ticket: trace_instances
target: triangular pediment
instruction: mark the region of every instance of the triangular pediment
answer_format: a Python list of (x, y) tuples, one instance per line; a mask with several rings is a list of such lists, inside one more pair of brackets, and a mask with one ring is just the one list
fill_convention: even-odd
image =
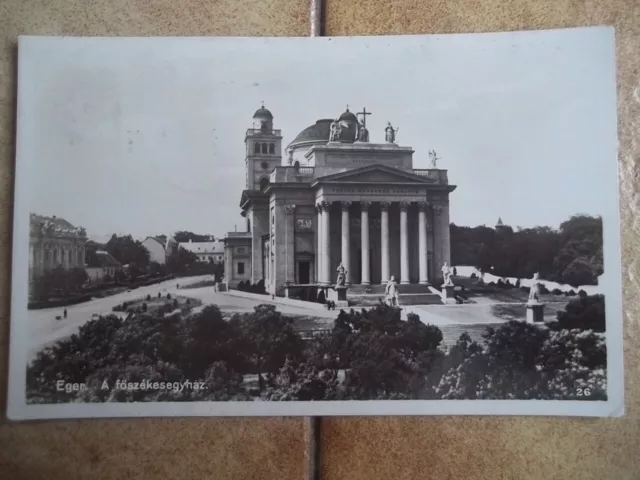
[(383, 165), (371, 165), (317, 178), (315, 183), (378, 183), (382, 184), (409, 183), (429, 184), (435, 181), (426, 177), (417, 175), (401, 170)]

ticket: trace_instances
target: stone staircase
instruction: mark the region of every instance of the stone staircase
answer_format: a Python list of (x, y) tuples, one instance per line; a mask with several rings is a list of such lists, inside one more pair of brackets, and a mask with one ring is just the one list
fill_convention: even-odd
[[(400, 305), (411, 305), (442, 304), (441, 298), (439, 294), (435, 294), (428, 286), (415, 284), (408, 285), (399, 285), (400, 292), (399, 297)], [(368, 307), (377, 305), (380, 300), (384, 301), (385, 293), (385, 285), (373, 285), (369, 286), (357, 285), (351, 285), (347, 292), (347, 296), (350, 306)], [(370, 292), (366, 291), (370, 288)]]

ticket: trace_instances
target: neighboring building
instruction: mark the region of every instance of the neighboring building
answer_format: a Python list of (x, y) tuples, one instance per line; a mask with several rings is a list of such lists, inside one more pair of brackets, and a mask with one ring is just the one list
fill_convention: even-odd
[(115, 275), (118, 270), (122, 269), (121, 263), (105, 250), (95, 250), (87, 259), (86, 271), (91, 283), (95, 284), (103, 282), (107, 274), (112, 281)]
[(75, 268), (85, 268), (85, 246), (87, 242), (87, 236), (84, 228), (76, 227), (66, 220), (57, 216), (48, 217), (31, 213), (30, 219), (29, 264), (29, 278), (30, 282), (48, 270), (59, 267), (69, 270)]
[(148, 250), (151, 262), (155, 262), (162, 265), (165, 265), (169, 256), (177, 251), (178, 244), (172, 236), (160, 236), (156, 237), (148, 237), (140, 243)]
[(306, 128), (288, 145), (286, 158), (282, 158), (281, 131), (273, 128), (273, 114), (263, 107), (255, 111), (253, 127), (246, 131), (246, 185), (241, 197), (240, 207), (247, 226), (247, 232), (229, 232), (225, 238), (225, 280), (232, 288), (245, 279), (255, 284), (263, 278), (268, 292), (282, 296), (285, 285), (331, 285), (336, 281), (336, 267), (342, 262), (347, 269), (347, 283), (366, 285), (386, 283), (392, 275), (402, 284), (415, 283), (426, 285), (438, 276), (443, 262), (450, 262), (449, 194), (457, 187), (448, 183), (447, 171), (440, 169), (413, 169), (413, 148), (395, 144), (396, 129), (387, 125), (384, 143), (370, 143), (366, 123), (347, 109), (337, 120), (323, 119)]
[(181, 242), (177, 245), (182, 248), (195, 254), (199, 262), (206, 262), (220, 264), (224, 262), (224, 241), (194, 242), (190, 241), (188, 242)]
[(155, 237), (147, 237), (141, 244), (147, 249), (149, 253), (150, 261), (153, 262), (164, 265), (168, 256), (166, 252), (166, 241), (163, 242), (162, 239)]

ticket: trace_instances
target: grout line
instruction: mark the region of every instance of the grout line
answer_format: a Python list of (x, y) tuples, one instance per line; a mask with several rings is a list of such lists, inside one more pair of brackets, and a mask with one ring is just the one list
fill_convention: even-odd
[[(321, 417), (307, 417), (307, 474), (307, 480), (320, 480), (321, 463), (320, 460), (320, 435)], [(313, 37), (323, 36), (323, 18), (324, 0), (310, 0), (310, 36)]]

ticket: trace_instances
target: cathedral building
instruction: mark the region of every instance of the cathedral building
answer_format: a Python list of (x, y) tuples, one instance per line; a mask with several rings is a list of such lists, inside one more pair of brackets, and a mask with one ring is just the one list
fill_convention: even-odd
[(426, 287), (440, 276), (440, 268), (445, 262), (450, 263), (449, 195), (456, 187), (448, 182), (447, 171), (437, 168), (435, 152), (429, 152), (432, 169), (415, 169), (413, 165), (413, 148), (396, 144), (396, 130), (390, 123), (380, 135), (380, 141), (371, 141), (366, 124), (367, 110), (355, 114), (347, 109), (336, 119), (320, 119), (300, 132), (288, 146), (283, 157), (281, 131), (274, 128), (273, 114), (263, 106), (254, 113), (252, 127), (246, 131), (246, 185), (241, 197), (240, 206), (246, 222), (246, 232), (229, 232), (225, 238), (225, 280), (231, 289), (243, 280), (253, 283), (264, 281), (267, 292), (283, 296), (286, 287), (297, 285), (329, 286), (335, 284), (338, 266), (342, 263), (346, 271), (346, 284), (367, 286), (386, 283), (393, 275), (399, 284), (420, 284)]

